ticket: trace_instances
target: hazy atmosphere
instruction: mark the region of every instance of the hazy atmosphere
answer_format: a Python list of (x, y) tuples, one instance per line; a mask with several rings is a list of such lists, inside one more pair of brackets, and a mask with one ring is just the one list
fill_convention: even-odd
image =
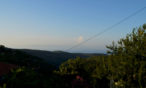
[(146, 0), (0, 0), (0, 88), (146, 88)]
[[(62, 1), (54, 0), (0, 0), (0, 43), (8, 47), (15, 48), (26, 48), (33, 49), (50, 50), (52, 51), (57, 50), (61, 50), (63, 51), (79, 43), (80, 43), (94, 35), (99, 33), (106, 28), (112, 25), (141, 8), (143, 8), (146, 4), (146, 0), (101, 0), (103, 1), (97, 0), (60, 0)], [(146, 20), (146, 11), (144, 10), (135, 16), (119, 25), (115, 27), (111, 30), (85, 43), (78, 47), (77, 47), (67, 51), (72, 52), (80, 52), (93, 53), (98, 52), (105, 53), (106, 49), (105, 45), (109, 45), (112, 41), (116, 41), (126, 36), (126, 34), (131, 32), (134, 27), (138, 27), (143, 24)]]

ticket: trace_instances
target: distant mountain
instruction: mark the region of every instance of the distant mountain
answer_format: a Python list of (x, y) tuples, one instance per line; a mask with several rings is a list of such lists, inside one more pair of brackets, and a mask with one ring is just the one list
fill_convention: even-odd
[(58, 66), (63, 62), (69, 59), (73, 59), (77, 57), (85, 58), (93, 56), (97, 56), (106, 55), (104, 54), (100, 54), (92, 53), (94, 54), (86, 53), (71, 53), (60, 51), (49, 51), (39, 50), (23, 49), (14, 49), (8, 48), (4, 46), (1, 45), (0, 48), (0, 61), (4, 62), (8, 62), (8, 63), (20, 65), (31, 66), (31, 67), (35, 65), (38, 65), (44, 62), (52, 65)]
[(4, 46), (0, 45), (0, 62), (6, 62), (4, 63), (14, 64), (20, 66), (34, 67), (38, 67), (42, 64), (43, 65), (45, 63), (41, 58), (34, 56), (28, 54), (19, 50), (8, 48)]
[(62, 51), (51, 51), (37, 50), (23, 49), (19, 49), (22, 51), (30, 55), (38, 57), (43, 59), (49, 63), (50, 64), (59, 66), (57, 65), (59, 65), (63, 62), (69, 59), (72, 59), (78, 57), (84, 58), (92, 56), (99, 56), (104, 55), (106, 54), (102, 54), (94, 53), (92, 54), (88, 53), (70, 53)]

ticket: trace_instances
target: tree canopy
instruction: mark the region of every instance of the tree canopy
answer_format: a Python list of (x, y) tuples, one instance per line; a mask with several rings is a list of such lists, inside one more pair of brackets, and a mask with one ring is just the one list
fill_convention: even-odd
[[(108, 54), (107, 56), (93, 57), (85, 59), (79, 58), (79, 57), (75, 59), (71, 59), (65, 62), (59, 67), (59, 71), (58, 72), (62, 75), (79, 75), (86, 79), (88, 79), (90, 84), (95, 88), (99, 87), (98, 81), (100, 83), (103, 79), (109, 80), (107, 84), (109, 87), (110, 81), (114, 80), (114, 86), (118, 87), (135, 88), (142, 88), (146, 86), (145, 83), (146, 85), (146, 24), (143, 25), (138, 28), (134, 28), (131, 34), (129, 34), (124, 38), (120, 39), (117, 43), (113, 42), (112, 45), (107, 46), (108, 50), (107, 52)], [(104, 82), (103, 86), (105, 84)]]

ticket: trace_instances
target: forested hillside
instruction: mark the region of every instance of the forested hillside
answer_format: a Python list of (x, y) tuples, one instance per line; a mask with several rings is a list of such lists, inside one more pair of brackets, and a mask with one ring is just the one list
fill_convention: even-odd
[(60, 51), (50, 51), (36, 50), (24, 49), (20, 49), (20, 51), (22, 51), (30, 55), (35, 56), (41, 58), (50, 64), (57, 66), (58, 66), (63, 62), (69, 59), (73, 59), (77, 57), (85, 58), (93, 56), (102, 56), (106, 54), (98, 53), (100, 54), (96, 53), (91, 54), (93, 53), (72, 53)]

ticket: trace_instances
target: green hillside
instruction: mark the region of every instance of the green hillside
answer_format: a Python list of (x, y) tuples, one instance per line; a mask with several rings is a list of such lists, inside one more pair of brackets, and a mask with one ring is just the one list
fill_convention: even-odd
[(97, 54), (99, 53), (95, 54), (97, 53), (92, 54), (91, 52), (91, 54), (87, 53), (71, 53), (60, 51), (50, 51), (36, 50), (24, 49), (20, 49), (20, 51), (22, 51), (30, 55), (38, 57), (43, 59), (50, 64), (57, 66), (58, 66), (63, 62), (69, 59), (73, 59), (77, 57), (85, 58), (93, 56), (102, 56), (106, 54)]

